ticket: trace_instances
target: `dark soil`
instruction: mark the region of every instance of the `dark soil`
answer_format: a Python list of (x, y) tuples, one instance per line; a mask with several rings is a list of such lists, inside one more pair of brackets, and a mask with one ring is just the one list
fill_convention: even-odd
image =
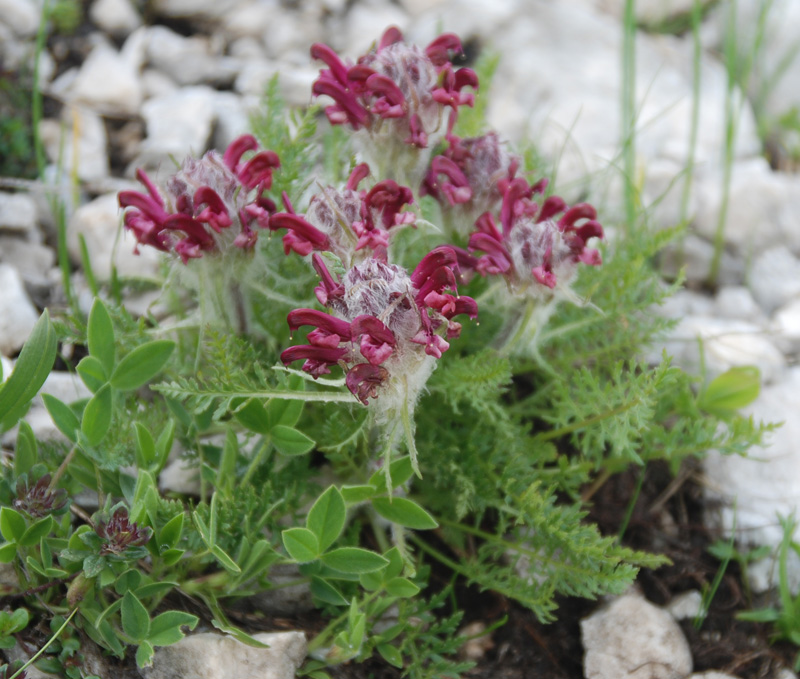
[[(664, 606), (676, 595), (691, 590), (704, 591), (710, 587), (720, 567), (720, 562), (708, 553), (708, 547), (716, 538), (703, 526), (700, 477), (696, 466), (686, 466), (677, 477), (673, 477), (665, 465), (655, 464), (648, 467), (623, 540), (629, 547), (667, 555), (673, 564), (654, 570), (641, 570), (636, 584), (648, 600)], [(583, 652), (579, 622), (596, 609), (599, 602), (573, 598), (560, 598), (557, 622), (543, 625), (528, 610), (507, 599), (491, 593), (481, 593), (472, 587), (461, 587), (458, 591), (459, 603), (465, 611), (465, 623), (480, 620), (490, 627), (507, 616), (507, 622), (491, 634), (492, 647), (465, 676), (470, 679), (583, 679)], [(769, 642), (769, 627), (736, 620), (736, 613), (754, 607), (745, 597), (738, 566), (731, 561), (711, 602), (708, 615), (698, 629), (690, 619), (681, 623), (694, 659), (694, 671), (719, 670), (746, 679), (773, 678), (779, 669), (792, 666), (797, 649), (790, 644)], [(636, 489), (640, 470), (636, 470), (611, 478), (594, 496), (590, 519), (598, 524), (605, 534), (616, 534)], [(397, 679), (401, 673), (375, 659), (360, 665), (351, 665), (331, 673), (343, 679)]]

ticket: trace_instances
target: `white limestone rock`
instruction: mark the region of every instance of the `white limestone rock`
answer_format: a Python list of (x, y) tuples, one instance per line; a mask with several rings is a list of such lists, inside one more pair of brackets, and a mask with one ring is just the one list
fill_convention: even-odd
[[(699, 315), (684, 316), (670, 334), (665, 344), (666, 351), (673, 357), (674, 364), (692, 373), (698, 373), (703, 363), (709, 380), (732, 368), (739, 366), (754, 365), (759, 368), (762, 380), (766, 383), (778, 381), (786, 370), (786, 359), (776, 346), (765, 328), (750, 322)], [(699, 340), (701, 340), (703, 355), (701, 362)]]
[(76, 176), (81, 180), (87, 182), (98, 181), (107, 177), (109, 173), (108, 148), (108, 140), (105, 126), (101, 117), (90, 109), (82, 106), (66, 106), (63, 111), (61, 120), (47, 119), (41, 121), (39, 129), (48, 159), (61, 168), (66, 177)]
[(205, 86), (193, 86), (184, 88), (149, 100), (142, 106), (142, 114), (146, 123), (147, 135), (142, 144), (136, 166), (159, 167), (163, 164), (167, 167), (172, 167), (172, 158), (180, 162), (189, 154), (200, 156), (207, 150), (214, 121), (214, 90)]
[[(732, 170), (727, 216), (724, 231), (725, 243), (740, 256), (754, 256), (779, 244), (796, 253), (800, 253), (800, 230), (796, 216), (800, 213), (800, 175), (772, 171), (764, 158), (756, 158), (735, 163)], [(714, 179), (704, 183), (694, 221), (696, 231), (709, 240), (713, 240), (717, 228), (719, 212), (723, 203), (722, 178), (718, 173)]]
[(173, 93), (178, 89), (177, 83), (171, 78), (157, 69), (147, 68), (142, 72), (142, 83), (145, 99), (147, 100)]
[(716, 315), (726, 318), (737, 319), (759, 323), (766, 321), (764, 313), (755, 300), (750, 290), (743, 286), (729, 286), (720, 289), (714, 301), (714, 311)]
[(256, 648), (245, 645), (232, 637), (211, 633), (190, 635), (174, 645), (157, 648), (152, 667), (141, 670), (144, 679), (173, 679), (177, 677), (191, 677), (195, 679), (294, 679), (296, 670), (305, 658), (307, 650), (307, 643), (303, 632), (294, 631), (279, 633), (260, 633), (253, 635), (257, 640), (269, 645), (269, 648)]
[(0, 261), (16, 269), (25, 283), (39, 287), (50, 286), (49, 272), (55, 265), (55, 253), (51, 247), (38, 243), (24, 240), (20, 238), (5, 236), (0, 236)]
[(272, 13), (261, 36), (267, 57), (285, 62), (301, 64), (310, 62), (309, 50), (312, 44), (326, 39), (322, 22), (316, 17), (308, 17), (308, 11), (289, 12), (281, 11)]
[[(14, 365), (11, 360), (0, 354), (0, 366), (2, 375), (0, 377), (0, 384), (6, 381), (10, 375), (13, 369)], [(0, 586), (2, 586), (3, 582), (1, 575), (3, 571), (0, 568)]]
[(142, 25), (142, 19), (139, 13), (130, 0), (95, 0), (90, 9), (89, 15), (92, 21), (106, 33), (119, 37), (126, 36)]
[[(119, 207), (116, 193), (110, 193), (101, 196), (79, 207), (68, 222), (67, 243), (70, 256), (76, 263), (80, 262), (79, 234), (84, 237), (93, 271), (99, 280), (110, 280), (112, 264), (116, 266), (118, 274), (123, 277), (146, 278), (156, 278), (163, 255), (152, 248), (142, 247), (139, 255), (134, 254), (135, 241), (133, 237), (122, 229), (122, 212)], [(117, 242), (120, 229), (122, 233)]]
[(703, 602), (703, 597), (700, 591), (696, 590), (691, 590), (675, 595), (665, 608), (675, 620), (693, 619), (697, 617), (702, 610)]
[(228, 50), (230, 55), (242, 60), (244, 62), (255, 59), (264, 59), (266, 56), (266, 52), (262, 42), (252, 36), (247, 36), (238, 37), (231, 41)]
[(683, 679), (692, 671), (692, 659), (688, 643), (677, 623), (668, 612), (650, 603), (640, 596), (629, 593), (614, 600), (581, 622), (582, 641), (585, 650), (584, 673), (586, 679)]
[(219, 19), (225, 16), (240, 4), (242, 0), (155, 0), (152, 5), (156, 13), (170, 17), (194, 19), (198, 20)]
[[(659, 269), (665, 276), (674, 279), (683, 271), (687, 284), (696, 286), (704, 284), (708, 281), (714, 257), (714, 247), (712, 243), (696, 234), (690, 232), (685, 235), (682, 241), (669, 244), (659, 254)], [(745, 279), (746, 274), (744, 261), (724, 250), (721, 257), (717, 283), (726, 286), (740, 285)]]
[(251, 132), (250, 117), (252, 111), (257, 105), (257, 101), (247, 102), (244, 97), (232, 92), (216, 92), (212, 102), (214, 115), (216, 122), (214, 129), (211, 147), (223, 152), (232, 141), (243, 134)]
[(247, 61), (236, 80), (234, 87), (236, 92), (253, 97), (262, 97), (271, 78), (277, 74), (280, 93), (289, 105), (296, 106), (308, 106), (312, 99), (311, 88), (314, 81), (319, 75), (319, 68), (312, 65), (286, 67), (278, 62), (266, 59)]
[[(388, 26), (396, 26), (404, 33), (410, 24), (410, 17), (403, 8), (384, 2), (371, 1), (355, 3), (350, 8), (346, 15), (339, 18), (332, 23), (333, 29), (330, 36), (331, 46), (342, 54), (354, 58), (366, 52), (375, 41), (379, 39)], [(454, 30), (448, 25), (446, 30)]]
[(35, 230), (37, 221), (36, 206), (35, 200), (26, 193), (11, 193), (3, 191), (0, 194), (0, 231), (30, 232)]
[(800, 294), (800, 260), (796, 257), (783, 245), (778, 245), (762, 252), (753, 263), (750, 275), (750, 287), (756, 300), (767, 313), (771, 313)]
[[(797, 53), (797, 27), (800, 23), (800, 4), (792, 0), (770, 0), (769, 4), (761, 0), (738, 0), (736, 5), (735, 24), (735, 43), (742, 58), (750, 58), (757, 39), (760, 43), (753, 62), (750, 83), (751, 96), (758, 99), (766, 116), (776, 118), (796, 107), (800, 108), (800, 60)], [(730, 4), (721, 2), (716, 11), (712, 12), (706, 22), (705, 41), (710, 48), (721, 49), (730, 26)], [(762, 23), (760, 15), (766, 6), (768, 10)], [(761, 38), (757, 38), (757, 32), (762, 32)]]
[[(743, 409), (743, 414), (759, 422), (784, 424), (768, 435), (764, 446), (752, 449), (746, 458), (736, 455), (724, 456), (712, 451), (704, 461), (706, 498), (704, 519), (711, 529), (730, 535), (735, 525), (738, 540), (742, 549), (764, 545), (771, 546), (776, 552), (784, 534), (778, 518), (800, 514), (800, 447), (796, 444), (800, 437), (800, 365), (785, 369), (782, 381), (764, 387), (755, 402)], [(751, 584), (756, 591), (762, 591), (777, 584), (777, 571), (774, 556), (749, 569)], [(789, 578), (795, 592), (800, 588), (800, 558), (790, 549)], [(794, 540), (800, 540), (800, 528), (795, 532)]]
[(38, 319), (39, 314), (31, 302), (25, 290), (21, 277), (15, 268), (7, 264), (0, 264), (0, 319), (0, 354), (11, 356), (21, 349)]
[(272, 589), (261, 591), (250, 597), (248, 604), (253, 609), (261, 611), (268, 616), (294, 616), (302, 613), (306, 613), (314, 609), (313, 598), (308, 581), (304, 580), (296, 564), (276, 564), (270, 567), (268, 578), (269, 582), (273, 585)]
[(399, 3), (412, 18), (415, 19), (426, 12), (434, 11), (438, 8), (446, 5), (449, 0), (400, 0)]
[(228, 84), (232, 82), (240, 66), (239, 60), (224, 56), (215, 47), (210, 39), (204, 36), (183, 37), (165, 26), (156, 25), (145, 28), (146, 36), (144, 40), (146, 58), (149, 64), (167, 75), (180, 85), (194, 85), (203, 83), (219, 85)]
[(190, 462), (182, 459), (176, 459), (167, 463), (160, 473), (158, 482), (160, 490), (164, 492), (173, 492), (193, 496), (199, 496), (201, 488), (199, 473), (199, 468)]
[(783, 306), (774, 314), (772, 328), (775, 336), (776, 344), (786, 353), (800, 355), (800, 296), (793, 299)]
[(9, 27), (18, 37), (25, 38), (30, 38), (36, 35), (40, 21), (40, 8), (37, 3), (30, 0), (0, 0), (0, 22)]
[(45, 407), (40, 394), (49, 394), (68, 404), (80, 399), (85, 399), (91, 397), (91, 392), (76, 375), (65, 372), (54, 371), (49, 374), (39, 393), (33, 400), (30, 409), (24, 418), (30, 425), (37, 439), (43, 441), (61, 440), (65, 441), (66, 437), (58, 430)]
[(267, 30), (274, 16), (281, 12), (279, 0), (250, 0), (245, 2), (240, 2), (221, 18), (221, 28), (228, 39), (232, 40), (244, 37), (250, 37), (260, 40)]
[(95, 46), (81, 66), (70, 92), (70, 97), (73, 102), (85, 105), (103, 112), (130, 115), (138, 113), (143, 95), (140, 76), (133, 64), (108, 43), (102, 42)]

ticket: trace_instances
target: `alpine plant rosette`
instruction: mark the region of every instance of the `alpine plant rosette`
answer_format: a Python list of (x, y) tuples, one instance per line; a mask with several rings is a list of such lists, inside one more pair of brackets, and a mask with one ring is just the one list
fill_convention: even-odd
[(329, 46), (317, 43), (310, 48), (312, 57), (324, 62), (329, 68), (322, 69), (312, 88), (313, 95), (330, 97), (335, 102), (324, 109), (328, 119), (334, 125), (349, 125), (356, 133), (354, 138), (365, 160), (382, 175), (416, 187), (422, 179), (433, 147), (453, 128), (459, 107), (474, 105), (474, 93), (461, 91), (467, 86), (476, 91), (479, 83), (476, 74), (469, 68), (453, 68), (452, 57), (463, 52), (460, 40), (453, 34), (442, 34), (424, 49), (405, 43), (401, 32), (393, 26), (387, 30), (375, 47), (352, 64), (344, 63)]

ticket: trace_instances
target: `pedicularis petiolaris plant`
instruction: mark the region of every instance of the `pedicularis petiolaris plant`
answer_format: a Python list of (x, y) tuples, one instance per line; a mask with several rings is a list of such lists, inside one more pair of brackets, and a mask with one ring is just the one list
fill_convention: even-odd
[[(235, 601), (274, 587), (273, 566), (296, 566), (296, 583), (305, 583), (329, 624), (311, 641), (306, 673), (322, 678), (325, 665), (379, 655), (412, 677), (455, 676), (467, 666), (454, 660), (459, 617), (445, 591), (427, 586), (431, 565), (526, 605), (543, 621), (554, 619), (556, 594), (590, 597), (625, 590), (641, 566), (657, 567), (664, 559), (630, 550), (586, 521), (585, 499), (608, 475), (658, 459), (677, 465), (710, 448), (743, 453), (764, 431), (733, 411), (754, 394), (753, 374), (739, 370), (705, 386), (663, 361), (654, 367), (638, 357), (667, 324), (650, 310), (672, 291), (659, 280), (649, 262), (673, 233), (651, 234), (641, 223), (608, 242), (591, 204), (567, 205), (529, 163), (484, 126), (478, 86), (494, 67), (488, 58), (474, 70), (453, 66), (462, 49), (456, 35), (442, 35), (424, 49), (408, 44), (391, 28), (368, 54), (349, 65), (325, 45), (313, 45), (311, 55), (325, 64), (312, 91), (333, 101), (323, 110), (287, 111), (271, 83), (263, 115), (222, 153), (212, 151), (154, 179), (139, 171), (144, 190), (120, 193), (125, 227), (138, 245), (163, 251), (166, 272), (159, 312), (134, 319), (124, 306), (127, 282), (115, 278), (86, 318), (73, 309), (55, 326), (45, 313), (0, 392), (2, 430), (18, 426), (14, 450), (3, 457), (0, 560), (13, 565), (19, 584), (5, 590), (11, 604), (0, 620), (0, 648), (21, 640), (35, 647), (51, 642), (38, 659), (41, 668), (80, 677), (82, 653), (89, 639), (114, 656), (149, 664), (157, 647), (177, 642), (201, 620), (248, 643), (257, 643), (225, 617)], [(72, 404), (44, 395), (44, 403), (62, 437), (40, 442), (21, 416), (54, 364), (59, 339), (87, 347), (75, 370), (93, 396)], [(197, 472), (194, 492), (161, 491), (158, 476), (178, 456)]]

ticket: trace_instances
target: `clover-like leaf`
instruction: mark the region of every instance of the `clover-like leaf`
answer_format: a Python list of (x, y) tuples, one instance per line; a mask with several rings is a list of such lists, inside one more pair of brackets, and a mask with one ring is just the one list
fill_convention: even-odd
[(98, 360), (102, 367), (106, 377), (111, 374), (114, 369), (115, 359), (115, 341), (113, 325), (109, 314), (103, 302), (98, 297), (94, 302), (90, 312), (87, 327), (87, 341), (90, 356)]
[(327, 566), (343, 573), (360, 574), (379, 570), (388, 564), (388, 560), (381, 555), (371, 551), (355, 547), (342, 547), (323, 554), (319, 559)]
[(151, 621), (146, 608), (132, 591), (127, 591), (122, 599), (121, 610), (121, 618), (123, 630), (127, 636), (136, 641), (146, 640), (149, 634)]
[(432, 516), (418, 504), (406, 498), (395, 497), (393, 498), (373, 498), (372, 503), (374, 508), (380, 515), (388, 520), (406, 527), (419, 530), (433, 529), (439, 526)]
[(281, 454), (289, 456), (300, 455), (310, 452), (316, 445), (314, 441), (303, 433), (291, 427), (283, 425), (275, 425), (271, 430), (272, 439), (276, 448)]
[(320, 552), (319, 543), (315, 534), (310, 530), (300, 527), (296, 527), (282, 531), (282, 538), (284, 547), (291, 558), (300, 563), (304, 563), (318, 559)]
[(335, 486), (330, 486), (316, 501), (308, 513), (306, 522), (307, 528), (313, 532), (318, 540), (320, 550), (325, 551), (340, 535), (344, 527), (346, 515), (345, 503), (341, 493)]
[(114, 388), (124, 391), (138, 389), (156, 376), (163, 369), (175, 347), (175, 343), (168, 340), (155, 340), (139, 346), (119, 361), (111, 377), (111, 384)]

